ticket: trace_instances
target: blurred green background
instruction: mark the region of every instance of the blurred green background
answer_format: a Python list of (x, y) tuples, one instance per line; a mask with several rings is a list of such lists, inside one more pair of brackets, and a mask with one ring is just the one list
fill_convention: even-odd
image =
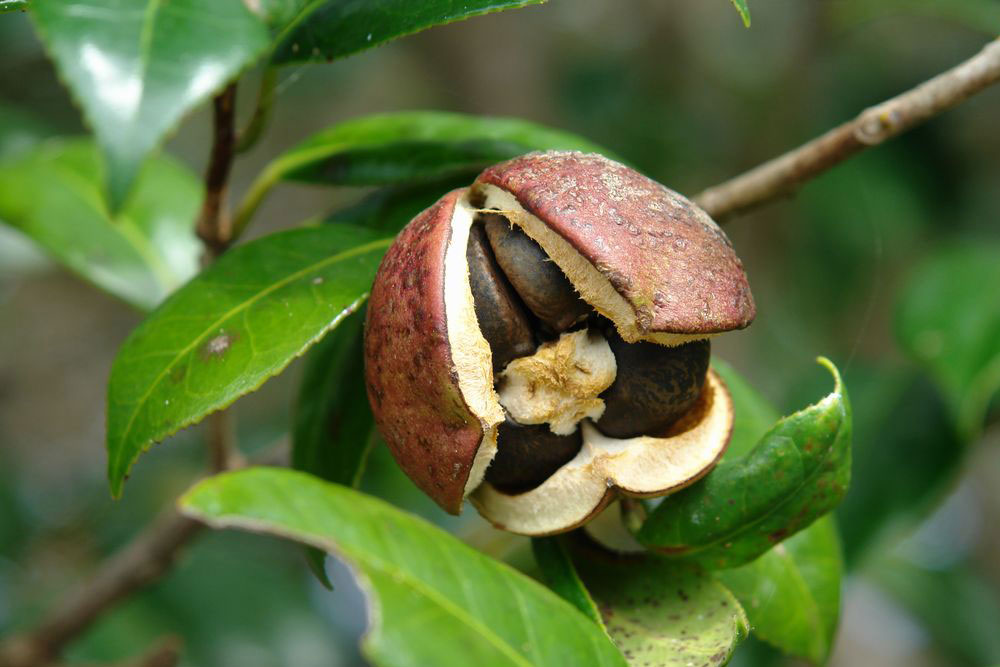
[[(828, 392), (829, 379), (813, 358), (826, 354), (843, 369), (856, 415), (854, 484), (838, 515), (848, 566), (840, 634), (832, 665), (982, 665), (1000, 662), (1000, 411), (991, 396), (1000, 373), (980, 373), (1000, 356), (1000, 95), (1000, 86), (886, 145), (857, 157), (808, 184), (798, 195), (731, 221), (725, 228), (744, 261), (758, 305), (758, 321), (748, 330), (718, 339), (714, 349), (787, 413)], [(549, 4), (440, 27), (336, 63), (280, 70), (274, 119), (264, 138), (235, 168), (234, 192), (240, 194), (267, 160), (324, 126), (362, 114), (409, 109), (436, 109), (521, 117), (589, 137), (681, 193), (692, 194), (790, 148), (970, 56), (1000, 30), (1000, 2), (988, 1), (757, 0), (749, 31), (725, 0), (552, 0)], [(123, 501), (111, 502), (104, 477), (104, 388), (113, 355), (141, 315), (62, 271), (13, 230), (0, 228), (0, 635), (28, 624), (181, 492), (205, 467), (199, 428), (186, 430), (140, 461)], [(168, 634), (184, 638), (184, 665), (361, 665), (355, 643), (365, 624), (363, 600), (343, 567), (330, 563), (335, 592), (323, 590), (306, 570), (300, 548), (273, 540), (237, 534), (207, 534), (184, 553), (174, 572), (106, 617), (71, 648), (72, 661), (112, 663), (138, 654)], [(26, 149), (46, 136), (83, 133), (80, 116), (52, 70), (24, 14), (0, 15), (0, 156)], [(251, 452), (285, 438), (300, 369), (296, 366), (235, 406), (242, 448)], [(263, 206), (257, 235), (348, 205), (365, 193), (360, 190), (283, 185)], [(486, 530), (471, 508), (461, 519), (449, 518), (416, 491), (383, 450), (377, 451), (364, 487), (468, 537)], [(165, 148), (200, 172), (208, 155), (210, 116), (202, 108), (177, 130)], [(733, 664), (781, 664), (768, 647), (747, 641)], [(252, 85), (239, 98), (244, 118), (253, 104)]]

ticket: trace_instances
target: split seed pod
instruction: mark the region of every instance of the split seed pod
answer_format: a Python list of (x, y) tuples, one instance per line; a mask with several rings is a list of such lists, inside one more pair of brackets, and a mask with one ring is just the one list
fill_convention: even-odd
[(376, 424), (400, 465), (418, 486), (449, 512), (458, 514), (466, 497), (496, 526), (529, 536), (559, 533), (584, 524), (618, 494), (639, 497), (665, 496), (698, 480), (712, 468), (725, 450), (732, 428), (732, 403), (722, 380), (708, 369), (708, 337), (749, 325), (756, 313), (744, 271), (728, 239), (709, 216), (683, 197), (624, 166), (597, 155), (553, 152), (526, 155), (486, 169), (472, 186), (448, 193), (403, 229), (386, 255), (372, 289), (365, 331), (366, 382)]

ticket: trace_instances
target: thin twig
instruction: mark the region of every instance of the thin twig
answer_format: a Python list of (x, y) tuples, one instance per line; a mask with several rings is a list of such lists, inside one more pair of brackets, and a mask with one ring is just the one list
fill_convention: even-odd
[(209, 460), (209, 467), (212, 472), (220, 472), (246, 464), (236, 447), (233, 421), (231, 413), (227, 410), (222, 410), (207, 417), (205, 421), (206, 427), (206, 437)]
[(225, 251), (233, 240), (230, 217), (226, 204), (229, 176), (235, 153), (236, 140), (235, 123), (236, 84), (230, 84), (218, 95), (214, 98), (214, 128), (212, 148), (204, 179), (205, 183), (205, 195), (196, 228), (197, 233), (208, 251), (207, 261), (211, 261)]
[[(39, 667), (49, 664), (67, 644), (84, 631), (103, 614), (120, 602), (158, 579), (168, 572), (183, 548), (203, 531), (204, 525), (181, 515), (171, 506), (127, 545), (102, 563), (95, 574), (62, 601), (30, 632), (0, 641), (0, 667)], [(289, 443), (287, 439), (253, 457), (252, 465), (287, 465)]]
[(974, 57), (904, 93), (864, 111), (854, 119), (789, 152), (719, 185), (710, 188), (695, 196), (694, 200), (716, 220), (722, 220), (790, 193), (803, 183), (857, 153), (910, 129), (936, 115), (957, 105), (969, 97), (1000, 81), (1000, 38), (988, 44)]
[(12, 638), (0, 645), (0, 665), (7, 667), (33, 667), (46, 664), (58, 655), (66, 644), (94, 622), (100, 615), (136, 591), (157, 580), (170, 569), (182, 546), (186, 544), (203, 528), (202, 524), (181, 515), (171, 506), (124, 549), (115, 554), (100, 567), (96, 574), (60, 603), (43, 622), (28, 634)]
[(124, 662), (118, 667), (176, 667), (180, 660), (183, 643), (179, 637), (173, 636), (168, 636), (159, 641), (141, 656), (135, 659)]

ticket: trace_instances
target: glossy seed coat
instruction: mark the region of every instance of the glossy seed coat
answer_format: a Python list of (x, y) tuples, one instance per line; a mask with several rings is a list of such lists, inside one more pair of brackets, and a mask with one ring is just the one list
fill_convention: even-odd
[(532, 354), (535, 349), (535, 341), (530, 322), (517, 296), (513, 291), (496, 262), (481, 224), (472, 226), (467, 251), (467, 261), (477, 320), (482, 333), (492, 349), (494, 373), (500, 373), (512, 359)]
[(508, 417), (504, 423), (500, 425), (498, 439), (499, 446), (497, 454), (486, 472), (486, 480), (503, 492), (516, 493), (537, 487), (563, 465), (573, 459), (582, 446), (582, 436), (579, 430), (568, 436), (554, 435), (546, 425), (522, 425)]
[(667, 347), (646, 342), (630, 344), (624, 342), (611, 327), (606, 336), (617, 363), (616, 381), (601, 395), (605, 402), (605, 412), (597, 423), (598, 429), (609, 437), (628, 438), (644, 435), (661, 435), (695, 404), (703, 388), (709, 364), (710, 346), (708, 339), (673, 347)]
[(502, 215), (485, 215), (484, 227), (498, 264), (524, 303), (552, 333), (560, 333), (567, 330), (590, 313), (591, 309), (578, 295), (566, 277), (555, 263), (551, 261), (540, 246), (517, 227), (512, 227)]

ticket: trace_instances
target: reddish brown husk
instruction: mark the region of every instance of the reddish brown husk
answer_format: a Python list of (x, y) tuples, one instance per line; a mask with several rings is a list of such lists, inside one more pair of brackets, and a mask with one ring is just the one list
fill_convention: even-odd
[(450, 223), (456, 200), (465, 190), (452, 191), (412, 221), (397, 238), (384, 257), (372, 289), (367, 315), (365, 341), (366, 383), (376, 425), (404, 471), (425, 492), (448, 512), (459, 514), (465, 485), (483, 434), (480, 423), (464, 401), (455, 375), (445, 316), (444, 295), (444, 258), (451, 230)]
[(755, 308), (743, 268), (728, 239), (710, 218), (686, 198), (626, 167), (596, 154), (533, 153), (490, 167), (479, 176), (477, 183), (490, 184), (512, 193), (526, 210), (542, 220), (595, 266), (634, 308), (640, 331), (692, 334), (710, 334), (742, 328), (754, 320)]

